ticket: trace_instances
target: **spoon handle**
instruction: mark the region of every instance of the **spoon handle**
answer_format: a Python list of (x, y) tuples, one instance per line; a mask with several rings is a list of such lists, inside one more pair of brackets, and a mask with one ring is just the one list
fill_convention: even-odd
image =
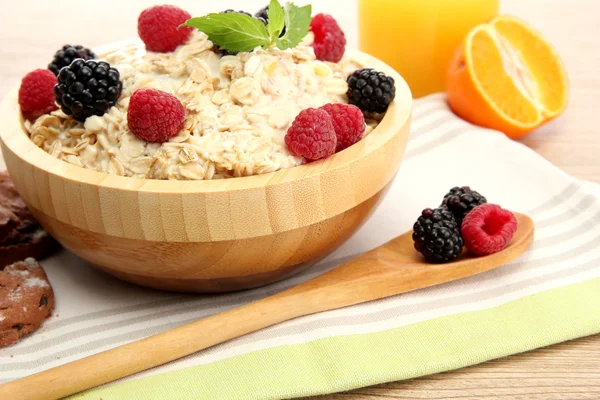
[(520, 228), (509, 247), (501, 252), (482, 258), (467, 258), (450, 264), (440, 265), (424, 264), (413, 249), (410, 233), (405, 234), (373, 250), (362, 255), (327, 273), (275, 295), (168, 331), (20, 379), (0, 385), (0, 399), (23, 400), (42, 400), (57, 399), (149, 369), (186, 356), (215, 345), (297, 317), (365, 302), (419, 289), (477, 274), (500, 266), (522, 254), (530, 245), (533, 240), (533, 223), (528, 217), (518, 214)]
[(276, 299), (268, 298), (263, 300), (237, 308), (137, 341), (44, 371), (0, 385), (0, 399), (23, 400), (44, 400), (57, 399), (149, 369), (186, 356), (223, 342), (261, 329), (295, 317), (298, 313), (293, 311), (293, 307), (282, 298)]
[[(44, 371), (0, 385), (0, 399), (23, 400), (42, 400), (59, 399), (78, 392), (113, 381), (186, 356), (237, 337), (301, 316), (341, 307), (376, 298), (373, 290), (366, 292), (360, 288), (364, 285), (369, 285), (369, 281), (377, 281), (377, 277), (368, 276), (378, 265), (375, 255), (384, 250), (380, 247), (345, 264), (348, 268), (339, 267), (328, 273), (270, 297), (137, 341)], [(368, 269), (359, 268), (372, 263)], [(348, 285), (360, 285), (353, 289)], [(404, 267), (396, 267), (397, 272)]]

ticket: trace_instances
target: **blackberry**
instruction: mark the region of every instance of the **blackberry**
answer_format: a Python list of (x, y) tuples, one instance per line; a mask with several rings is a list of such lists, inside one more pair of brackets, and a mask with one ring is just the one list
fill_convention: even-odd
[(383, 113), (387, 110), (389, 105), (395, 97), (395, 82), (393, 78), (382, 73), (369, 68), (357, 70), (347, 78), (348, 90), (347, 95), (350, 103), (358, 107), (365, 112)]
[(91, 60), (76, 59), (69, 66), (62, 69), (58, 76), (58, 83), (54, 88), (56, 100), (65, 114), (72, 115), (74, 119), (82, 122), (92, 115), (101, 116), (114, 106), (122, 91), (122, 84), (118, 70), (111, 67), (109, 63), (102, 61), (98, 62)]
[(413, 230), (413, 237), (415, 249), (424, 255), (426, 261), (434, 263), (446, 263), (454, 260), (461, 254), (464, 243), (460, 230), (452, 213), (445, 207), (441, 207), (436, 209), (425, 209), (414, 225)]
[[(266, 6), (257, 12), (254, 16), (256, 18), (260, 20), (266, 25), (268, 24), (268, 14), (269, 6)], [(286, 30), (285, 25), (279, 37), (283, 36), (286, 32)]]
[(457, 222), (459, 227), (461, 227), (464, 217), (472, 210), (476, 207), (485, 203), (487, 203), (487, 199), (476, 191), (471, 190), (469, 186), (463, 187), (455, 187), (450, 190), (448, 194), (445, 195), (442, 205), (447, 207), (453, 214)]
[(257, 12), (254, 16), (256, 18), (260, 20), (265, 20), (263, 21), (268, 22), (268, 12), (269, 6), (266, 6)]
[(64, 67), (69, 66), (74, 59), (80, 58), (85, 60), (94, 59), (97, 57), (91, 50), (80, 45), (65, 45), (62, 49), (58, 50), (55, 54), (52, 62), (48, 65), (48, 69), (54, 73), (54, 75), (58, 76), (60, 69)]

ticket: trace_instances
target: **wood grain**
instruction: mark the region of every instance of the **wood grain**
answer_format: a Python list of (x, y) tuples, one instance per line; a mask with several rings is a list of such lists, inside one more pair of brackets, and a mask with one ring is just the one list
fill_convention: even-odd
[(500, 252), (484, 257), (472, 257), (468, 256), (448, 264), (431, 265), (413, 250), (412, 230), (322, 275), (267, 298), (131, 343), (4, 384), (0, 386), (0, 398), (15, 400), (54, 400), (152, 368), (249, 333), (298, 317), (355, 305), (460, 279), (497, 268), (519, 257), (532, 245), (534, 236), (534, 224), (530, 217), (517, 213), (518, 229), (508, 246)]
[[(564, 59), (571, 82), (571, 102), (565, 114), (523, 139), (522, 142), (571, 175), (600, 183), (600, 135), (597, 131), (597, 113), (600, 97), (600, 2), (593, 0), (502, 0), (502, 11), (522, 17), (543, 32), (555, 46)], [(600, 335), (597, 335), (447, 373), (430, 376), (405, 382), (397, 382), (340, 394), (317, 397), (318, 400), (446, 399), (479, 400), (543, 400), (600, 399)], [(109, 0), (86, 3), (84, 8), (78, 0), (62, 0), (58, 2), (33, 0), (25, 2), (12, 2), (10, 7), (3, 9), (3, 22), (0, 26), (0, 97), (5, 96), (29, 70), (45, 66), (52, 51), (66, 43), (79, 42), (92, 46), (134, 37), (136, 33), (134, 22), (139, 10), (158, 1), (140, 0)], [(316, 9), (337, 15), (352, 42), (356, 43), (355, 15), (342, 15), (338, 0), (313, 0)], [(174, 0), (167, 3), (178, 4), (192, 11), (208, 7), (215, 11), (225, 8), (243, 9), (250, 0), (231, 0), (225, 5), (200, 3), (196, 0)], [(60, 23), (65, 12), (69, 17), (69, 24)], [(110, 29), (104, 29), (107, 19), (111, 19)]]

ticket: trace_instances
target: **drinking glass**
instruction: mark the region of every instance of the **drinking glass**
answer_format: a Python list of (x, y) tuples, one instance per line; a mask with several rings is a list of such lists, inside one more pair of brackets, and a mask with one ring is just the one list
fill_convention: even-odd
[(489, 20), (497, 14), (499, 7), (499, 0), (359, 0), (359, 46), (361, 50), (382, 60), (397, 70), (407, 82), (415, 99), (431, 93), (445, 90), (445, 77), (449, 61), (456, 49), (470, 30), (475, 26)]

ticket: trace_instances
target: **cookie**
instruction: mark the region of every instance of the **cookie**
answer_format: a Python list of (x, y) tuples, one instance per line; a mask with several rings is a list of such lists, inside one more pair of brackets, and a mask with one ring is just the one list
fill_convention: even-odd
[(0, 348), (14, 343), (23, 336), (37, 330), (43, 322), (51, 313), (54, 307), (54, 296), (52, 288), (44, 271), (40, 264), (32, 258), (6, 266), (0, 273)]
[(38, 259), (42, 259), (50, 255), (60, 248), (57, 242), (49, 236), (37, 222), (16, 190), (12, 181), (6, 171), (0, 171), (0, 267), (31, 257)]
[(41, 260), (51, 255), (61, 248), (60, 246), (36, 221), (28, 220), (21, 223), (18, 228), (14, 229), (0, 244), (0, 268), (5, 265), (14, 263), (29, 257)]
[(21, 220), (34, 220), (33, 216), (28, 209), (25, 203), (18, 193), (7, 171), (0, 171), (0, 208), (3, 208), (11, 212)]
[(0, 242), (1, 242), (8, 238), (13, 232), (21, 223), (21, 220), (12, 212), (7, 209), (0, 206)]

